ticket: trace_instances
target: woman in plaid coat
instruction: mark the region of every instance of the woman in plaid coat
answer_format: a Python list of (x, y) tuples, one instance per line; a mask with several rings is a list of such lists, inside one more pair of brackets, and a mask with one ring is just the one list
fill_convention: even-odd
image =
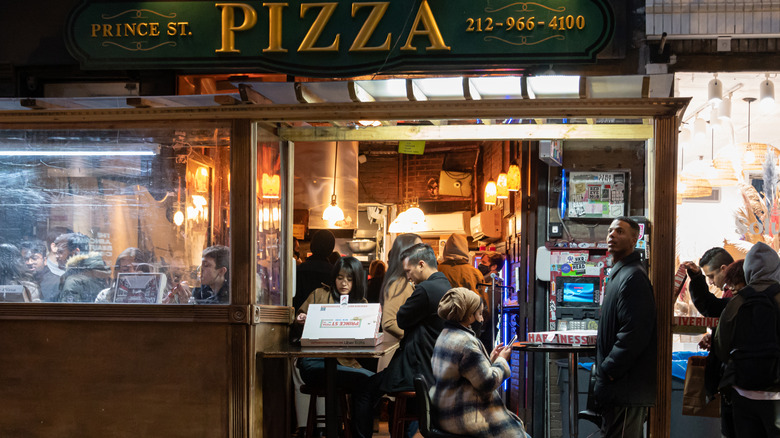
[(482, 322), (482, 304), (478, 295), (466, 288), (453, 288), (446, 293), (440, 302), (438, 310), (439, 316), (446, 320), (444, 329), (437, 340), (432, 357), (433, 374), (436, 380), (431, 390), (432, 405), (439, 428), (450, 433), (481, 437), (526, 437), (522, 421), (506, 408), (497, 390), (504, 380), (510, 377), (510, 370), (507, 360), (512, 349), (500, 345), (489, 355), (470, 327), (476, 321)]

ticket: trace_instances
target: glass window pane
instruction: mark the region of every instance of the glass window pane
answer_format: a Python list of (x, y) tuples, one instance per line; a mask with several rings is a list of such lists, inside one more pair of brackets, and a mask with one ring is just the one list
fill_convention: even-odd
[[(0, 130), (0, 259), (1, 283), (10, 291), (21, 289), (21, 301), (100, 303), (229, 303), (229, 257), (224, 257), (229, 241), (229, 127), (222, 124), (185, 124), (175, 127), (132, 127), (108, 129), (38, 130)], [(0, 301), (19, 300), (19, 294), (12, 292), (0, 296)], [(202, 260), (203, 250), (210, 247), (209, 256)]]
[(257, 148), (257, 216), (258, 220), (257, 233), (257, 303), (269, 305), (284, 305), (284, 298), (281, 288), (283, 268), (281, 259), (283, 245), (282, 238), (283, 234), (282, 189), (283, 191), (281, 164), (280, 146), (278, 140), (265, 138), (258, 140)]

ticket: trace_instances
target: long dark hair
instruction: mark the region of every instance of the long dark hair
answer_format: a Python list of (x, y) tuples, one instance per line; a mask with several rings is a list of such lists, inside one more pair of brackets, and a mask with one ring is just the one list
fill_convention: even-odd
[(418, 235), (410, 233), (405, 233), (396, 237), (388, 256), (388, 267), (385, 275), (380, 294), (380, 302), (383, 306), (386, 298), (394, 298), (392, 297), (386, 297), (387, 289), (398, 279), (405, 276), (403, 265), (400, 255), (404, 251), (415, 244), (418, 240), (422, 240)]
[(337, 290), (335, 283), (337, 278), (342, 270), (348, 275), (352, 277), (352, 288), (349, 294), (349, 303), (360, 303), (364, 299), (366, 291), (366, 279), (365, 272), (360, 261), (353, 257), (349, 256), (339, 258), (336, 262), (333, 268), (329, 284), (332, 297), (337, 304), (340, 300), (340, 295)]
[(26, 267), (22, 261), (21, 252), (16, 246), (9, 244), (0, 244), (0, 285), (6, 285), (19, 284), (20, 280), (29, 281), (30, 279)]

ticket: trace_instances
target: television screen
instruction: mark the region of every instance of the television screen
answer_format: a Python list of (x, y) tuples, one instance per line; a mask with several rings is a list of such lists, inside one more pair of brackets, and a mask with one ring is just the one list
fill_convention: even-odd
[(563, 283), (563, 303), (594, 303), (594, 299), (595, 285), (592, 283)]

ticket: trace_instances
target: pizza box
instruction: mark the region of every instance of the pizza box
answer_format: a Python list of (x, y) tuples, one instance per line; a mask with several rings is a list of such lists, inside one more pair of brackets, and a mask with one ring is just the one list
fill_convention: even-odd
[(302, 347), (313, 346), (367, 346), (372, 347), (378, 345), (381, 341), (379, 330), (381, 318), (381, 306), (377, 303), (366, 303), (362, 304), (313, 304), (309, 305), (301, 341)]
[(555, 331), (529, 332), (527, 340), (529, 342), (547, 344), (572, 345), (595, 345), (597, 337), (597, 330), (568, 330), (566, 331)]

